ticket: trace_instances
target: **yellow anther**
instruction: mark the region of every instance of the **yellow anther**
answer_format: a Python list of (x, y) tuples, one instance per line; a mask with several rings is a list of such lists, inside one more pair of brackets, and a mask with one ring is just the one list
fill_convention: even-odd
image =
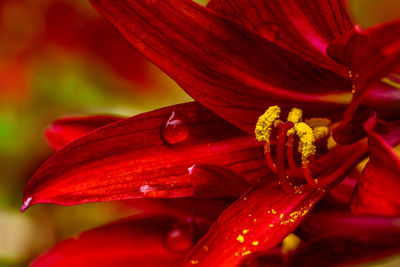
[(332, 121), (326, 118), (312, 118), (310, 119), (306, 119), (305, 122), (307, 124), (312, 128), (315, 128), (321, 126), (326, 126), (327, 128), (331, 122)]
[(269, 142), (271, 131), (275, 121), (278, 119), (281, 111), (279, 107), (277, 106), (270, 106), (262, 116), (260, 116), (256, 125), (255, 131), (256, 139), (259, 141)]
[(329, 129), (325, 126), (320, 126), (313, 128), (313, 133), (316, 140), (327, 137), (329, 134)]
[(302, 121), (302, 117), (303, 113), (301, 109), (295, 108), (293, 108), (289, 113), (287, 119), (288, 122), (293, 122), (291, 123), (295, 124)]
[(316, 153), (316, 148), (314, 144), (315, 142), (315, 138), (313, 132), (313, 131), (310, 126), (303, 122), (299, 122), (294, 125), (295, 130), (300, 139), (299, 147), (299, 151), (302, 155), (304, 159)]
[[(302, 121), (302, 117), (303, 113), (302, 110), (301, 110), (297, 108), (293, 108), (289, 113), (287, 119), (288, 122), (292, 122), (295, 126), (295, 124)], [(293, 126), (292, 128), (288, 130), (287, 135), (295, 134), (295, 130)]]

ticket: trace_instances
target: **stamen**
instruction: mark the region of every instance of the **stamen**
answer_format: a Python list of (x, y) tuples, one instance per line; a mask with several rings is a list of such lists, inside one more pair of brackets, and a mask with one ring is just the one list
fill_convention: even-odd
[(302, 161), (302, 167), (304, 175), (305, 178), (308, 184), (313, 187), (316, 187), (317, 185), (316, 181), (313, 178), (311, 174), (311, 172), (309, 167), (309, 163), (308, 159), (304, 158)]
[(257, 122), (255, 130), (255, 135), (257, 140), (261, 142), (263, 141), (265, 142), (269, 142), (272, 128), (274, 125), (275, 121), (279, 119), (279, 116), (281, 111), (279, 107), (277, 106), (270, 106), (262, 116), (260, 116)]
[(277, 173), (277, 169), (276, 165), (273, 161), (273, 160), (271, 156), (270, 147), (270, 143), (268, 142), (266, 142), (264, 146), (264, 152), (267, 164), (269, 169), (275, 173), (275, 174)]
[(276, 155), (277, 153), (277, 170), (278, 178), (283, 189), (287, 192), (292, 194), (294, 193), (291, 187), (291, 186), (286, 178), (285, 163), (285, 156), (284, 158), (285, 150), (285, 144), (286, 140), (287, 132), (292, 126), (292, 123), (283, 123), (278, 126), (279, 132), (278, 130), (277, 150)]
[(318, 126), (314, 128), (313, 129), (313, 134), (316, 140), (317, 140), (327, 137), (329, 134), (329, 129), (325, 126)]
[(315, 154), (316, 150), (316, 148), (314, 144), (315, 142), (315, 138), (313, 134), (313, 132), (310, 126), (303, 122), (298, 122), (294, 127), (297, 135), (299, 136), (300, 140), (299, 147), (299, 151), (302, 155), (303, 158), (307, 158), (310, 156)]
[[(297, 170), (297, 168), (294, 159), (293, 147), (294, 139), (294, 135), (292, 134), (288, 134), (288, 140), (286, 145), (287, 149), (287, 158), (289, 166), (289, 169), (292, 176), (296, 176), (300, 174), (299, 173)], [(291, 128), (288, 132), (292, 130), (294, 128)]]
[[(302, 110), (295, 108), (293, 108), (289, 113), (287, 119), (288, 122), (292, 122), (295, 126), (299, 121), (300, 123), (302, 120)], [(295, 134), (295, 130), (296, 129), (292, 128), (288, 131), (288, 135), (290, 135)]]
[[(318, 186), (324, 185), (326, 181), (316, 182), (320, 179), (313, 179), (311, 170), (309, 166), (310, 162), (315, 160), (316, 148), (315, 142), (330, 135), (329, 128), (330, 120), (323, 118), (313, 118), (302, 122), (303, 111), (294, 107), (288, 114), (287, 122), (282, 122), (279, 118), (281, 111), (278, 106), (270, 106), (263, 115), (259, 117), (255, 130), (256, 139), (264, 143), (264, 152), (268, 168), (278, 175), (279, 183), (286, 192), (300, 194), (306, 191), (313, 190)], [(276, 144), (276, 165), (271, 154), (271, 135), (273, 128), (278, 128), (278, 134)], [(301, 167), (296, 164), (294, 152), (295, 140), (295, 136), (299, 136), (298, 151), (301, 155)], [(300, 185), (295, 185), (291, 183), (299, 184), (297, 180), (292, 180), (292, 178), (303, 178), (307, 182)], [(323, 179), (331, 180), (333, 175), (328, 175)], [(285, 168), (285, 159), (288, 163), (288, 169)]]

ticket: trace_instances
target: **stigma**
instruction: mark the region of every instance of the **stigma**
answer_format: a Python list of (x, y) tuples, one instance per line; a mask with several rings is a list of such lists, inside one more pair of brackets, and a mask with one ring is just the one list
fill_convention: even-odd
[[(330, 120), (323, 118), (314, 118), (303, 121), (303, 114), (302, 109), (294, 108), (288, 113), (286, 121), (280, 120), (281, 110), (279, 106), (270, 106), (259, 118), (255, 128), (255, 135), (257, 140), (264, 143), (264, 153), (268, 167), (278, 176), (280, 185), (287, 191), (293, 193), (302, 193), (307, 188), (309, 189), (318, 187), (318, 178), (314, 180), (309, 166), (317, 151), (316, 142), (327, 138), (330, 133), (328, 126), (330, 124)], [(275, 161), (271, 156), (271, 143), (276, 145)], [(297, 180), (303, 180), (307, 186), (295, 184)], [(293, 150), (297, 147), (297, 151)]]

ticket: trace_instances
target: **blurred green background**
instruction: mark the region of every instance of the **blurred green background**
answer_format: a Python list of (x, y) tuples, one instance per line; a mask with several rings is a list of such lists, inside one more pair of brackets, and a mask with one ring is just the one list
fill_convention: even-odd
[[(96, 203), (70, 207), (47, 205), (39, 205), (29, 209), (23, 215), (19, 211), (24, 187), (32, 174), (53, 152), (46, 143), (43, 134), (44, 128), (57, 118), (69, 115), (84, 114), (114, 114), (130, 116), (167, 105), (189, 101), (190, 99), (175, 83), (140, 55), (107, 23), (96, 13), (86, 1), (66, 0), (0, 0), (0, 266), (25, 266), (35, 257), (61, 240), (85, 230), (134, 213), (135, 211), (117, 203)], [(352, 19), (364, 28), (400, 17), (400, 0), (351, 0), (348, 6)], [(204, 5), (208, 1), (196, 1)]]

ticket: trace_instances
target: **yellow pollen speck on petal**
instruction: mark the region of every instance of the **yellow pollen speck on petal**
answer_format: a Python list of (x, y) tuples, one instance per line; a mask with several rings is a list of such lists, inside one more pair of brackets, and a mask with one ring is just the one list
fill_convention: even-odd
[(271, 209), (272, 214), (276, 214), (276, 211), (273, 209)]
[(245, 242), (244, 241), (244, 235), (243, 237), (240, 233), (237, 238), (235, 239), (241, 243)]
[(200, 262), (197, 260), (191, 260), (191, 264), (198, 264)]
[(310, 126), (303, 122), (302, 122), (295, 124), (294, 128), (296, 132), (300, 139), (299, 147), (299, 151), (305, 159), (306, 158), (315, 154), (316, 150), (316, 148), (314, 144), (315, 142), (315, 138), (313, 132), (313, 131)]
[(253, 241), (252, 244), (254, 246), (258, 246), (259, 242), (257, 241)]
[(245, 229), (244, 231), (243, 229), (243, 234), (247, 234), (249, 231), (249, 229)]
[(271, 228), (275, 226), (273, 224), (269, 224), (269, 228), (270, 226)]
[(239, 256), (239, 253), (237, 252), (235, 252), (235, 256)]
[(265, 112), (264, 114), (259, 117), (256, 125), (255, 132), (256, 139), (261, 142), (263, 141), (265, 142), (269, 142), (271, 131), (275, 121), (279, 119), (280, 114), (281, 110), (280, 110), (279, 106), (270, 106)]
[(282, 212), (280, 215), (280, 219), (283, 219), (284, 215)]
[(243, 256), (245, 256), (251, 254), (251, 251), (246, 251), (241, 254)]

